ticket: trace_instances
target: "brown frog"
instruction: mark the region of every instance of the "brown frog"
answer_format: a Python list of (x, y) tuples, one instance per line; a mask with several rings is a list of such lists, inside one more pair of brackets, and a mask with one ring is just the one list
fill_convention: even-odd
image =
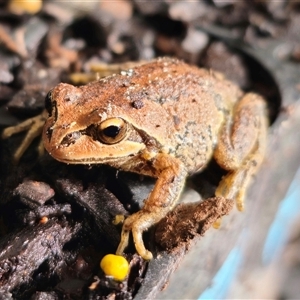
[(49, 115), (48, 120), (45, 113), (3, 131), (2, 137), (7, 138), (13, 134), (29, 129), (23, 142), (14, 154), (14, 160), (18, 161), (31, 142), (41, 131), (42, 124), (47, 120), (44, 126), (43, 137), (44, 146), (54, 158), (63, 162), (75, 164), (107, 164), (120, 169), (150, 176), (157, 178), (156, 185), (146, 201), (143, 209), (125, 220), (117, 253), (121, 254), (127, 245), (130, 231), (132, 232), (137, 251), (144, 259), (151, 259), (153, 254), (145, 249), (142, 237), (143, 232), (163, 218), (175, 204), (183, 188), (186, 176), (202, 170), (213, 156), (220, 166), (229, 172), (223, 177), (214, 195), (231, 199), (235, 199), (239, 210), (243, 210), (245, 193), (252, 176), (258, 169), (263, 159), (265, 150), (268, 124), (266, 110), (266, 104), (263, 98), (253, 93), (245, 94), (235, 85), (225, 79), (222, 74), (188, 65), (179, 60), (167, 58), (160, 58), (116, 75), (110, 76), (78, 88), (68, 84), (60, 84), (47, 95), (46, 104)]
[(56, 159), (62, 162), (73, 164), (107, 164), (121, 170), (134, 172), (157, 178), (155, 186), (140, 211), (128, 217), (124, 222), (117, 254), (121, 254), (128, 244), (129, 233), (132, 232), (136, 250), (144, 259), (152, 259), (152, 253), (145, 249), (142, 236), (143, 232), (159, 221), (170, 211), (177, 201), (183, 188), (187, 176), (202, 170), (213, 156), (221, 167), (228, 171), (217, 187), (215, 195), (235, 200), (239, 210), (243, 210), (245, 192), (252, 176), (258, 169), (263, 159), (266, 143), (267, 129), (266, 104), (263, 98), (253, 93), (244, 94), (236, 85), (226, 79), (219, 73), (191, 66), (179, 60), (167, 58), (160, 58), (124, 72), (78, 87), (62, 83), (49, 92), (46, 102), (49, 117), (44, 125), (43, 140), (46, 150)]

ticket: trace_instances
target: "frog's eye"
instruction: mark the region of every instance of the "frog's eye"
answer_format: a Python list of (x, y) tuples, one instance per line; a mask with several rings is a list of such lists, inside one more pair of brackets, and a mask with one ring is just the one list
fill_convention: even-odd
[(104, 121), (98, 125), (98, 136), (101, 142), (105, 143), (106, 144), (114, 144), (120, 142), (126, 136), (127, 128), (127, 124), (123, 119), (119, 118), (109, 118)]

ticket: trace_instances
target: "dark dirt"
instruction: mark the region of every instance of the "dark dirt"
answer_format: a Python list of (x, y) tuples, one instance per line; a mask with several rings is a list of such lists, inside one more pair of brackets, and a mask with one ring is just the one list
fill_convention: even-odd
[(162, 249), (170, 251), (175, 248), (184, 244), (187, 244), (198, 235), (203, 236), (208, 229), (223, 216), (228, 215), (234, 206), (234, 201), (218, 197), (214, 197), (205, 200), (199, 203), (194, 203), (180, 204), (161, 221), (158, 224), (155, 231), (155, 240), (162, 248)]

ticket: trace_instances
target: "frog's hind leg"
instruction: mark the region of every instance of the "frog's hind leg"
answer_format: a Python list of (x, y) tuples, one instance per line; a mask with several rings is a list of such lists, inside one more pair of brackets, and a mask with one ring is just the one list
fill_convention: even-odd
[(257, 171), (263, 160), (266, 147), (267, 129), (268, 125), (266, 113), (266, 104), (263, 98), (253, 93), (248, 93), (237, 104), (233, 114), (233, 118), (226, 121), (220, 133), (219, 142), (214, 152), (214, 156), (219, 165), (226, 170), (228, 170), (228, 174), (223, 177), (216, 190), (215, 194), (229, 199), (235, 199), (238, 210), (242, 211), (244, 208), (244, 201), (245, 193), (250, 183), (252, 177)]

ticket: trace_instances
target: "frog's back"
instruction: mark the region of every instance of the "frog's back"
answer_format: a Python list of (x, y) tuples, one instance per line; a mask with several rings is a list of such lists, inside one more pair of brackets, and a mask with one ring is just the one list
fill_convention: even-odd
[(179, 60), (167, 58), (163, 58), (140, 67), (136, 70), (139, 74), (142, 81), (143, 88), (140, 92), (133, 95), (138, 99), (148, 100), (158, 104), (167, 112), (168, 122), (150, 119), (149, 122), (161, 124), (165, 135), (165, 142), (169, 147), (169, 152), (183, 161), (190, 172), (194, 172), (202, 168), (208, 161), (211, 157), (218, 138), (218, 132), (226, 116), (230, 115), (234, 105), (242, 95), (241, 90), (235, 85), (229, 81), (225, 80), (221, 74), (186, 64)]

